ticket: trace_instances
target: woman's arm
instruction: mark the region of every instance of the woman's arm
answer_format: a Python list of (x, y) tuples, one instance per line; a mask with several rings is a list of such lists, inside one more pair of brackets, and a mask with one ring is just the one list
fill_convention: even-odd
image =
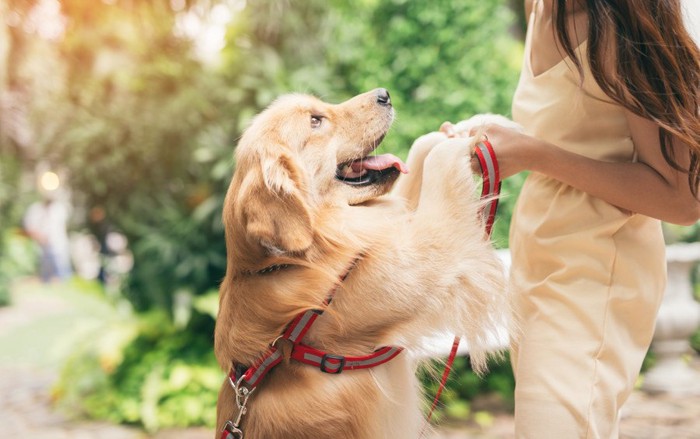
[[(567, 151), (547, 142), (494, 125), (486, 127), (485, 131), (495, 149), (503, 178), (525, 170), (541, 173), (608, 202), (623, 209), (642, 214), (675, 224), (690, 225), (700, 220), (700, 202), (691, 194), (686, 173), (676, 170), (665, 161), (660, 150), (657, 124), (628, 112), (627, 117), (633, 141), (638, 153), (638, 162), (605, 162), (589, 158)], [(687, 168), (690, 158), (688, 147), (674, 140), (673, 147), (674, 156), (681, 166)]]

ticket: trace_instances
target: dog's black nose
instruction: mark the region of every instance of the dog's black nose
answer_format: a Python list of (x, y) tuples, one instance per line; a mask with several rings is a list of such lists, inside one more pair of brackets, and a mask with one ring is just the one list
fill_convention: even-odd
[(392, 106), (389, 91), (383, 88), (378, 88), (376, 93), (377, 95), (377, 103), (383, 106)]

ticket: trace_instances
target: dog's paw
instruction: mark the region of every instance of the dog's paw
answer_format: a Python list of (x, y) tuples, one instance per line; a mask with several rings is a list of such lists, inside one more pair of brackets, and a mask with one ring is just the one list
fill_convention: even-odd
[(445, 183), (454, 182), (460, 185), (464, 185), (471, 181), (472, 170), (471, 161), (472, 153), (476, 139), (473, 137), (456, 137), (445, 140), (434, 147), (426, 158), (424, 176), (425, 184), (434, 184), (439, 181), (444, 181)]

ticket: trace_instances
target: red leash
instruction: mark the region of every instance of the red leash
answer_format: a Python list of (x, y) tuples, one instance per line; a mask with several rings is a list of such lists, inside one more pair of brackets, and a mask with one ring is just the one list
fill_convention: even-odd
[(483, 177), (483, 184), (481, 196), (481, 200), (489, 200), (483, 209), (486, 235), (490, 236), (492, 231), (492, 227), (495, 220), (501, 188), (501, 182), (498, 162), (492, 146), (488, 139), (484, 137), (484, 140), (476, 144), (475, 153), (480, 163)]
[[(494, 150), (487, 138), (475, 145), (475, 154), (479, 161), (482, 170), (483, 180), (483, 184), (481, 196), (481, 200), (487, 200), (487, 204), (483, 208), (484, 221), (486, 234), (490, 237), (497, 210), (498, 202), (498, 198), (501, 188), (501, 183), (498, 164)], [(455, 336), (451, 350), (446, 363), (439, 387), (427, 416), (427, 421), (429, 422), (445, 387), (455, 359), (456, 358), (460, 340), (460, 336)]]

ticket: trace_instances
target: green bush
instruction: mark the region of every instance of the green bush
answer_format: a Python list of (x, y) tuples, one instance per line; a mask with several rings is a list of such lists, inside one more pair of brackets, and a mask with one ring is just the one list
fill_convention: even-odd
[[(20, 190), (21, 175), (22, 169), (20, 161), (17, 157), (7, 152), (8, 146), (7, 141), (0, 132), (0, 307), (10, 304), (10, 284), (14, 278), (27, 274), (33, 270), (33, 266), (27, 271), (28, 261), (34, 261), (34, 254), (26, 257), (29, 247), (23, 244), (19, 229), (22, 213), (21, 209), (24, 205), (26, 194)], [(3, 123), (2, 114), (0, 114), (0, 124)]]
[(691, 338), (691, 347), (698, 353), (700, 353), (700, 330), (698, 330)]
[(0, 230), (0, 271), (0, 306), (8, 305), (10, 302), (10, 286), (13, 280), (20, 277), (29, 275), (36, 272), (36, 263), (38, 259), (38, 253), (34, 242), (22, 234), (21, 230), (17, 228), (11, 228), (4, 230)]
[[(510, 363), (507, 356), (499, 360), (493, 359), (489, 365), (489, 372), (483, 376), (478, 376), (471, 368), (468, 357), (456, 357), (448, 380), (432, 418), (437, 422), (475, 420), (477, 413), (473, 410), (472, 403), (478, 396), (488, 396), (496, 398), (502, 409), (511, 411), (513, 407), (513, 392), (515, 383)], [(420, 370), (420, 378), (427, 396), (431, 403), (439, 388), (441, 376), (445, 367), (443, 360), (434, 360)]]
[(179, 329), (174, 326), (167, 314), (160, 312), (141, 314), (136, 318), (115, 322), (103, 330), (93, 339), (83, 341), (68, 361), (54, 390), (54, 394), (61, 408), (71, 413), (123, 424), (133, 424), (152, 432), (164, 427), (186, 427), (196, 425), (214, 426), (217, 394), (224, 376), (215, 360), (209, 339), (200, 335), (213, 333), (213, 318), (195, 311), (186, 327)]

